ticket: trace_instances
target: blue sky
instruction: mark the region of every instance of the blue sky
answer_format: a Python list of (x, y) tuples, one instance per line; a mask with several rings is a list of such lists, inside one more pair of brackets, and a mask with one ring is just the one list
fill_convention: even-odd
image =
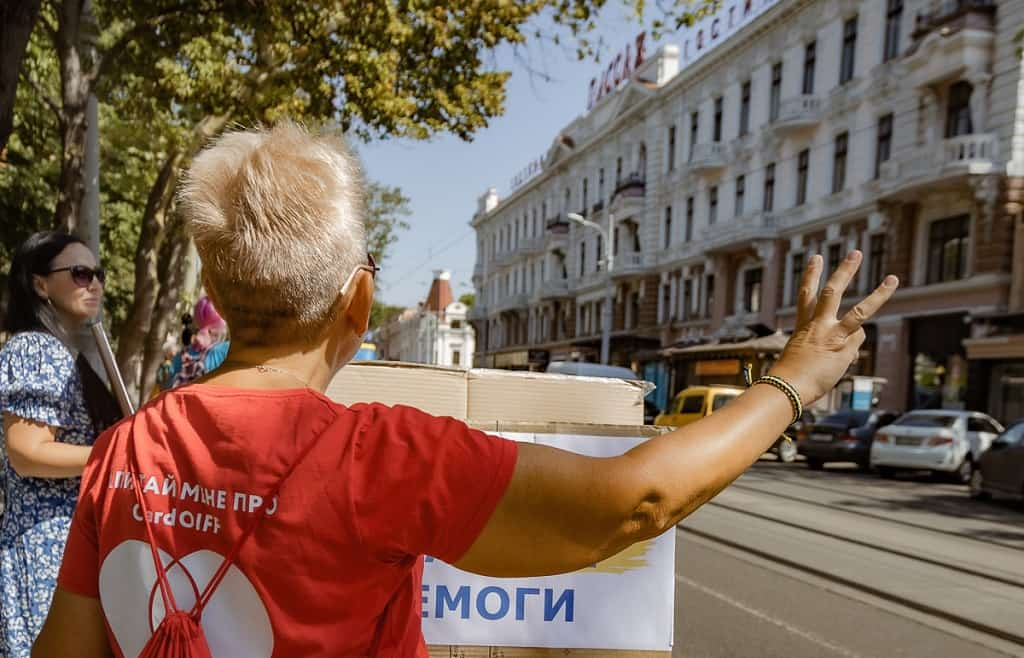
[[(592, 60), (578, 61), (570, 48), (534, 43), (523, 54), (532, 69), (543, 69), (551, 81), (531, 72), (506, 49), (495, 54), (496, 68), (513, 71), (507, 87), (506, 113), (477, 133), (471, 143), (445, 134), (429, 141), (391, 140), (364, 145), (359, 149), (369, 178), (401, 189), (411, 200), (410, 229), (401, 233), (382, 269), (377, 298), (388, 304), (412, 306), (426, 298), (434, 269), (450, 269), (454, 296), (472, 291), (472, 272), (475, 262), (475, 238), (470, 224), (479, 196), (492, 186), (503, 196), (507, 195), (511, 179), (521, 169), (547, 150), (558, 131), (586, 110), (588, 81), (603, 68)], [(638, 22), (626, 18), (617, 5), (608, 4), (598, 35), (604, 37), (608, 45), (601, 49), (605, 57), (620, 50), (642, 29)], [(648, 53), (653, 54), (657, 46), (649, 42)]]

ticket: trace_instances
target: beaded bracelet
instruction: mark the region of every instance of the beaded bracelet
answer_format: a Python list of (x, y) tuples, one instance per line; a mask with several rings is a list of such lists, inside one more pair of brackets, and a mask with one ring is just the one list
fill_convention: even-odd
[[(788, 399), (792, 407), (794, 415), (791, 425), (800, 420), (803, 414), (803, 408), (801, 398), (795, 388), (788, 382), (781, 378), (771, 375), (765, 375), (752, 382), (752, 365), (748, 363), (743, 365), (743, 373), (745, 382), (748, 388), (758, 384), (764, 384), (772, 386), (781, 391)], [(792, 439), (787, 435), (783, 433), (783, 438), (792, 443)]]

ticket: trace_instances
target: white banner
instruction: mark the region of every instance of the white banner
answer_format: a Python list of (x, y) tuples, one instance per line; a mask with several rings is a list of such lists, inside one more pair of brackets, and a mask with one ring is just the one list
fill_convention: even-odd
[[(428, 557), (424, 570), (422, 597), (423, 630), (428, 644), (671, 651), (673, 634), (675, 532), (668, 532), (656, 539), (642, 542), (590, 568), (560, 576), (510, 579), (490, 578), (464, 572)], [(644, 439), (535, 434), (505, 434), (507, 438), (546, 445), (598, 457), (616, 456), (639, 444)]]

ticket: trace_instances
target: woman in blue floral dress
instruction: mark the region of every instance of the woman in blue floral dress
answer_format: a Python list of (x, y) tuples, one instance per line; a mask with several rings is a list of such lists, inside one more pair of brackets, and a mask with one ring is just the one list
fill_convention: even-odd
[(4, 329), (12, 335), (0, 352), (0, 410), (3, 416), (0, 452), (6, 507), (0, 527), (0, 658), (27, 658), (49, 608), (83, 469), (98, 433), (118, 418), (116, 402), (100, 378), (73, 346), (85, 323), (97, 315), (102, 300), (104, 275), (91, 251), (79, 239), (65, 234), (46, 232), (33, 235), (15, 252), (8, 281), (8, 306)]

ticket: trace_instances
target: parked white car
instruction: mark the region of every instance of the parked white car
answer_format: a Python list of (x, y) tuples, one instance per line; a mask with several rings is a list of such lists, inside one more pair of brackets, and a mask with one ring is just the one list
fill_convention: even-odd
[(976, 464), (995, 438), (1003, 431), (1003, 427), (990, 416), (978, 412), (947, 410), (917, 410), (905, 414), (889, 425), (880, 429), (876, 434), (872, 444), (870, 461), (883, 477), (891, 477), (896, 470), (925, 470), (948, 474), (954, 481), (965, 484), (970, 482)]

